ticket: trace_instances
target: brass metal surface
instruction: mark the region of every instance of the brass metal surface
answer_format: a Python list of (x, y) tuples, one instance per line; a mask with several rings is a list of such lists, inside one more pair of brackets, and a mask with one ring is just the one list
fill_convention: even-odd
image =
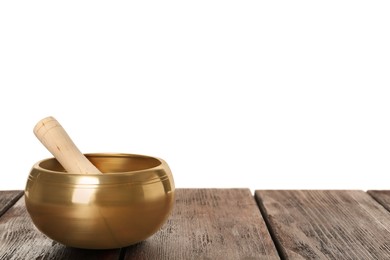
[(144, 240), (156, 232), (166, 221), (173, 208), (175, 187), (171, 172), (166, 162), (162, 159), (147, 156), (128, 154), (86, 154), (87, 158), (104, 174), (67, 174), (55, 158), (46, 159), (35, 164), (30, 171), (25, 190), (25, 197), (26, 207), (35, 226), (42, 232), (52, 239), (68, 246), (92, 249), (103, 249), (124, 247)]

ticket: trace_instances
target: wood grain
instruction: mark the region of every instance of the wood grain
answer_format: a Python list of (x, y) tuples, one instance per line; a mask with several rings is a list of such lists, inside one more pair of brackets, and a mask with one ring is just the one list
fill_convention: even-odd
[(166, 225), (156, 234), (145, 241), (127, 248), (125, 259), (251, 259), (280, 259), (253, 197), (248, 189), (177, 189), (176, 194), (176, 202), (174, 210)]
[(390, 212), (390, 190), (369, 190), (368, 193), (371, 196), (379, 203), (384, 207)]
[(390, 214), (364, 191), (279, 191), (273, 190), (261, 191), (257, 190), (255, 196), (267, 223), (273, 236), (281, 256), (286, 259), (390, 259)]
[(9, 209), (0, 217), (0, 260), (7, 259), (7, 260), (20, 259), (119, 259), (120, 253), (120, 249), (110, 250), (85, 250), (66, 247), (48, 238), (36, 229), (31, 220), (25, 208), (24, 197), (22, 197)]
[(0, 191), (0, 216), (2, 216), (11, 206), (15, 204), (18, 199), (23, 195), (23, 191), (14, 190), (11, 190), (7, 191)]

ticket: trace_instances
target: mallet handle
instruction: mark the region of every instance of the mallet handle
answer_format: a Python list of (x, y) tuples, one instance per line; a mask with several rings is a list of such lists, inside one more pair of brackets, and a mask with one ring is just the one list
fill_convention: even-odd
[(48, 117), (39, 121), (34, 128), (34, 133), (36, 136), (42, 143), (53, 155), (60, 163), (68, 173), (85, 174), (102, 174), (80, 151), (76, 146), (64, 129), (56, 119), (52, 117)]

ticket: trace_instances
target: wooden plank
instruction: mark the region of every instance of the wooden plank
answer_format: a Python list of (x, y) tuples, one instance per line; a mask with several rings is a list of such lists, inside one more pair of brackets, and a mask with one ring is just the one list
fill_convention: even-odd
[(362, 191), (327, 191), (315, 190), (309, 191), (280, 191), (272, 190), (261, 191), (255, 191), (255, 196), (282, 258), (289, 259), (390, 259), (390, 214), (366, 193)]
[(370, 196), (371, 196), (379, 203), (389, 211), (390, 211), (390, 190), (371, 190), (367, 191)]
[(4, 214), (11, 206), (15, 204), (18, 199), (23, 195), (23, 191), (15, 190), (11, 190), (7, 191), (0, 191), (0, 216)]
[(16, 204), (3, 214), (0, 219), (0, 259), (5, 259), (9, 260), (14, 259), (93, 259), (119, 259), (120, 251), (119, 249), (109, 250), (85, 250), (66, 247), (48, 238), (36, 229), (31, 220), (25, 208), (24, 197), (21, 197), (16, 203)]
[(251, 259), (279, 259), (276, 249), (272, 241), (253, 196), (248, 189), (177, 189), (176, 194), (176, 203), (172, 215), (160, 231), (145, 241), (127, 248), (124, 259)]

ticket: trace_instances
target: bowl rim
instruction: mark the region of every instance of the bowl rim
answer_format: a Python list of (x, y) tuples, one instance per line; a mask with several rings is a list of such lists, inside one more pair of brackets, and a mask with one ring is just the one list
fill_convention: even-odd
[(101, 177), (106, 176), (124, 175), (131, 174), (131, 175), (149, 171), (154, 170), (162, 169), (168, 165), (163, 159), (157, 157), (146, 155), (139, 154), (121, 153), (83, 153), (86, 157), (90, 156), (97, 157), (134, 157), (149, 158), (157, 160), (159, 164), (153, 167), (137, 170), (132, 171), (114, 172), (106, 172), (102, 174), (81, 174), (64, 172), (60, 171), (56, 171), (44, 168), (39, 165), (44, 162), (50, 160), (57, 159), (54, 157), (49, 157), (41, 160), (37, 162), (33, 165), (33, 168), (42, 172), (61, 175), (72, 176), (80, 176), (80, 175)]

